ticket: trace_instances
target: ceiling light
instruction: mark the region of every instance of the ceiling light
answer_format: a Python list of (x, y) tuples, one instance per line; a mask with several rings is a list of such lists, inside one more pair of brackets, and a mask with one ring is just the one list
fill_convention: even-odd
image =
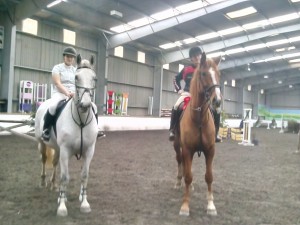
[(179, 46), (181, 46), (183, 44), (179, 41), (174, 42), (176, 43), (168, 43), (158, 46), (161, 48), (166, 49), (173, 48)]
[(116, 10), (111, 10), (110, 13), (110, 15), (118, 18), (122, 18), (123, 16), (124, 15), (120, 12)]
[(283, 22), (288, 21), (299, 18), (299, 17), (298, 13), (290, 13), (292, 14), (288, 14), (276, 17), (270, 18), (269, 21), (273, 24), (279, 23)]
[(236, 33), (243, 31), (243, 28), (239, 26), (237, 27), (235, 27), (219, 31), (217, 32), (221, 35), (226, 35)]
[(260, 93), (263, 94), (264, 94), (264, 89), (261, 89)]
[(226, 15), (231, 18), (236, 18), (241, 17), (252, 14), (257, 12), (257, 11), (254, 7), (250, 6), (252, 7), (249, 7), (239, 10), (227, 13)]
[[(204, 7), (204, 3), (201, 1), (193, 1), (193, 2), (182, 5), (175, 8), (177, 10), (182, 13), (190, 12), (191, 11), (202, 8)], [(206, 2), (205, 5), (207, 5)]]
[(293, 85), (289, 85), (289, 88), (293, 88)]
[(130, 25), (134, 27), (138, 27), (146, 25), (154, 22), (154, 20), (150, 18), (146, 17), (143, 17), (143, 18), (132, 21), (127, 24)]
[(267, 20), (260, 20), (262, 21), (258, 21), (250, 23), (243, 25), (242, 26), (243, 28), (247, 30), (252, 29), (254, 29), (260, 27), (264, 27), (268, 25), (269, 25), (269, 21)]
[(245, 50), (244, 48), (235, 48), (237, 49), (233, 49), (225, 51), (226, 56), (227, 55), (234, 54), (242, 52), (246, 51)]
[(213, 58), (222, 56), (226, 53), (222, 52), (217, 52), (208, 54), (207, 55), (208, 58)]
[(285, 48), (279, 48), (281, 49), (277, 49), (274, 51), (279, 52), (285, 51)]
[(289, 63), (299, 63), (300, 62), (300, 58), (297, 59), (289, 60)]
[(182, 42), (186, 43), (184, 44), (188, 44), (192, 43), (197, 42), (197, 39), (193, 38), (186, 38), (188, 39), (184, 39)]
[(67, 2), (67, 0), (56, 0), (54, 1), (46, 6), (48, 7), (46, 8), (50, 8), (56, 5), (61, 3), (62, 2)]
[(263, 43), (261, 44), (254, 45), (248, 46), (247, 46), (244, 48), (248, 51), (258, 49), (267, 47), (265, 46), (267, 45)]
[(121, 25), (110, 28), (110, 30), (115, 31), (113, 32), (121, 33), (132, 29), (134, 27), (127, 25), (129, 24), (124, 24), (122, 25)]
[(219, 34), (216, 32), (210, 32), (212, 33), (208, 33), (203, 35), (196, 36), (196, 40), (197, 39), (201, 41), (217, 37), (219, 37)]
[(291, 46), (290, 48), (289, 46), (287, 50), (289, 51), (295, 49), (295, 46)]
[(264, 78), (267, 79), (269, 78), (268, 75), (264, 75)]
[(297, 36), (295, 37), (287, 39), (291, 42), (295, 42), (300, 41), (300, 36)]
[(150, 16), (152, 18), (159, 21), (159, 20), (163, 20), (180, 14), (179, 13), (178, 11), (173, 9), (172, 7), (171, 9), (169, 9), (153, 14)]
[(282, 39), (280, 40), (268, 42), (266, 44), (268, 47), (273, 46), (284, 44), (288, 43), (290, 42), (286, 39)]
[(250, 64), (248, 62), (248, 66), (247, 70), (250, 71), (251, 71)]
[(282, 84), (282, 81), (280, 80), (279, 79), (278, 84)]
[(291, 2), (295, 3), (300, 2), (300, 0), (291, 0)]

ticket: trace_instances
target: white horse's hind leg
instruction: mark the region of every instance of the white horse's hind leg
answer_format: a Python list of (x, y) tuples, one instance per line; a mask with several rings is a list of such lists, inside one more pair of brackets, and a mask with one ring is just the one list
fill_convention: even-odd
[(56, 177), (57, 167), (59, 159), (59, 151), (55, 150), (52, 165), (53, 163), (53, 170), (51, 178), (51, 185), (50, 189), (53, 190), (57, 189), (56, 181)]
[(61, 173), (60, 182), (60, 186), (58, 202), (59, 205), (57, 211), (57, 215), (60, 216), (67, 216), (68, 212), (67, 211), (66, 204), (65, 204), (67, 200), (66, 195), (67, 184), (69, 183), (69, 176), (68, 165), (69, 157), (66, 150), (64, 151), (61, 147), (60, 152), (60, 165)]
[(87, 198), (87, 186), (89, 171), (90, 162), (91, 162), (94, 152), (94, 146), (93, 144), (92, 148), (89, 148), (85, 156), (85, 159), (84, 164), (82, 168), (81, 177), (81, 188), (79, 198), (80, 203), (81, 201), (80, 211), (84, 213), (88, 213), (91, 212), (90, 204), (88, 203)]
[(42, 169), (41, 176), (41, 181), (40, 185), (41, 187), (45, 187), (46, 185), (46, 172), (45, 167), (47, 159), (46, 150), (46, 146), (41, 140), (38, 145), (38, 148), (41, 154)]

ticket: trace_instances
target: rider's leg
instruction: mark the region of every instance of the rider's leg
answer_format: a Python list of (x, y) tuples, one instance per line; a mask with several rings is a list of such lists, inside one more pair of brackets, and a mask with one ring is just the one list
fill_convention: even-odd
[(58, 102), (66, 98), (65, 97), (63, 94), (59, 93), (55, 93), (51, 98), (51, 101), (48, 109), (45, 115), (44, 120), (44, 124), (43, 128), (42, 139), (45, 141), (49, 141), (50, 137), (51, 126), (52, 126), (55, 120), (55, 115)]
[[(97, 123), (98, 126), (98, 116), (97, 107), (92, 101), (93, 112), (94, 112)], [(104, 132), (99, 130), (99, 127), (98, 130), (97, 138), (105, 137), (106, 136)]]

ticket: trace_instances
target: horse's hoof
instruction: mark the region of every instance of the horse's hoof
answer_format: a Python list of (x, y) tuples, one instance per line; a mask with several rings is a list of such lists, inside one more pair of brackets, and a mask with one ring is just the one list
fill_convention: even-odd
[(190, 190), (193, 191), (194, 191), (194, 185), (192, 183), (190, 186)]
[(66, 217), (68, 214), (67, 210), (57, 210), (57, 216), (62, 217)]
[(213, 216), (217, 216), (217, 212), (216, 209), (207, 209), (207, 215)]
[(46, 186), (46, 182), (45, 181), (41, 181), (40, 186), (41, 188), (45, 188)]
[(174, 189), (178, 190), (179, 189), (182, 187), (182, 184), (180, 183), (181, 184), (177, 183), (174, 185)]
[(179, 213), (179, 215), (184, 216), (189, 216), (189, 210), (183, 210), (181, 209)]
[(80, 212), (85, 213), (90, 213), (91, 212), (91, 208), (89, 207), (80, 207)]

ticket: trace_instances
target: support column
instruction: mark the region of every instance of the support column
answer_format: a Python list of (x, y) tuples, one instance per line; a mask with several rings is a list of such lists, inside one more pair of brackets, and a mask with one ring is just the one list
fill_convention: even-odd
[(98, 114), (101, 115), (105, 113), (106, 101), (107, 81), (108, 60), (107, 42), (104, 38), (100, 38), (99, 40), (98, 38), (98, 47), (97, 68), (96, 72), (97, 76), (97, 80), (96, 99), (96, 103), (98, 110)]
[(237, 114), (243, 115), (242, 116), (243, 119), (244, 100), (244, 85), (242, 81), (238, 81), (236, 82), (237, 94), (237, 99), (236, 110)]
[(15, 54), (16, 32), (16, 25), (12, 23), (12, 22), (7, 14), (4, 14), (4, 46), (3, 51), (2, 74), (0, 86), (0, 98), (3, 99), (7, 100), (7, 102), (6, 111), (10, 113), (12, 112), (13, 99), (14, 77)]
[(163, 65), (161, 61), (156, 58), (154, 61), (155, 65), (154, 66), (154, 75), (153, 94), (153, 116), (160, 117), (161, 115), (161, 104), (162, 90), (163, 72)]

